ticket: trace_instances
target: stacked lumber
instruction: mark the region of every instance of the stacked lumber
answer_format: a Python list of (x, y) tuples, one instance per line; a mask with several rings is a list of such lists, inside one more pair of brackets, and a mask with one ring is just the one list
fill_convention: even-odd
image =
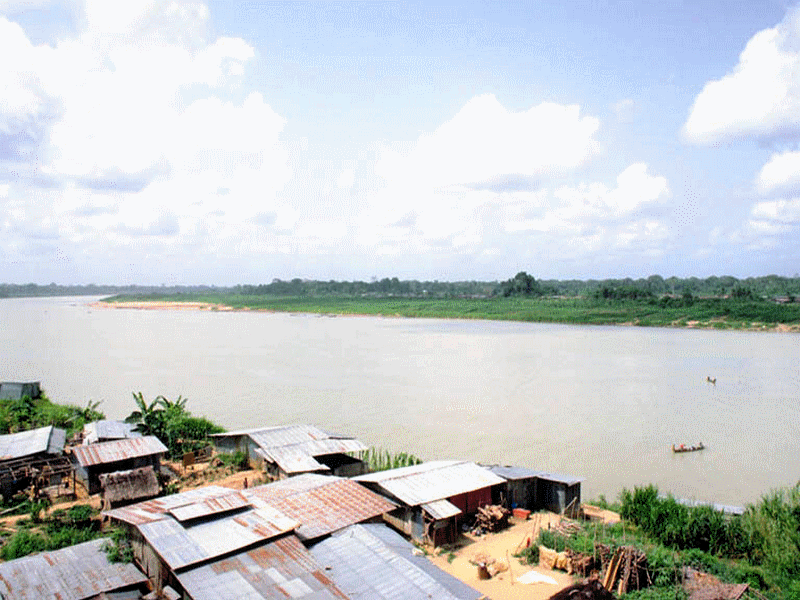
[(506, 527), (511, 513), (508, 509), (498, 505), (487, 505), (478, 508), (475, 521), (471, 530), (472, 534), (479, 535), (489, 532), (495, 532)]
[(618, 595), (623, 594), (629, 591), (643, 589), (651, 584), (649, 573), (647, 569), (647, 559), (644, 553), (632, 546), (618, 547), (608, 562), (602, 578), (603, 587), (612, 592), (616, 589)]

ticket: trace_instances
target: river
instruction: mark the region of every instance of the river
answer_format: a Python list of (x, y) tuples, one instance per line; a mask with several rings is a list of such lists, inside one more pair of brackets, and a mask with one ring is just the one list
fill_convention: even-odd
[[(97, 298), (0, 299), (0, 381), (38, 380), (53, 401), (80, 404), (97, 400), (109, 418), (124, 418), (134, 407), (131, 392), (189, 398), (187, 408), (232, 429), (302, 422), (356, 435), (366, 443), (395, 451), (409, 451), (425, 459), (468, 459), (488, 463), (516, 464), (585, 477), (582, 497), (615, 497), (622, 488), (650, 482), (679, 497), (733, 504), (752, 502), (771, 488), (794, 485), (800, 480), (800, 336), (796, 334), (625, 327), (577, 326), (507, 322), (323, 316), (278, 313), (175, 310), (98, 309), (88, 305)], [(674, 456), (671, 444), (702, 442), (707, 450)], [(717, 377), (716, 386), (705, 381), (708, 376)]]

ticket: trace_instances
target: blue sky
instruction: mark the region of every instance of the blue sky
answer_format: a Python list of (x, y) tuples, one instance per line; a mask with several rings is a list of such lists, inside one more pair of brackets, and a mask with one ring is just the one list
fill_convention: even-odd
[(361, 279), (388, 278), (504, 280), (522, 269), (539, 278), (580, 278), (792, 274), (800, 272), (800, 9), (780, 2), (377, 2), (201, 2), (0, 0), (0, 280), (8, 282), (146, 284), (230, 284), (267, 282), (275, 278)]

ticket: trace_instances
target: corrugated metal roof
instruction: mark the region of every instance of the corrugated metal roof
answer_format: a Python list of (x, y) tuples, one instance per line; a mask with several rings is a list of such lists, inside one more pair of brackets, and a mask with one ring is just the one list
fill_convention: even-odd
[(396, 505), (351, 480), (336, 477), (308, 474), (245, 490), (242, 493), (251, 499), (257, 499), (274, 508), (302, 524), (296, 530), (297, 535), (304, 540), (314, 539), (357, 523), (377, 517), (396, 508)]
[(221, 514), (245, 508), (249, 506), (249, 501), (238, 492), (233, 492), (229, 494), (206, 499), (186, 505), (170, 509), (168, 512), (176, 519), (181, 522), (187, 521), (193, 519), (205, 517), (216, 514)]
[(464, 461), (432, 461), (418, 465), (363, 475), (353, 478), (356, 481), (375, 484), (394, 497), (411, 506), (428, 503), (499, 484), (504, 484), (505, 480), (472, 462)]
[(445, 519), (463, 513), (460, 509), (445, 499), (422, 504), (421, 508), (433, 518), (437, 520)]
[(106, 540), (99, 539), (59, 550), (21, 558), (0, 564), (0, 597), (9, 600), (39, 600), (53, 598), (64, 600), (82, 600), (98, 594), (145, 583), (147, 579), (134, 565), (122, 563), (110, 563), (102, 547)]
[(476, 600), (483, 595), (437, 568), (423, 557), (414, 557), (412, 545), (383, 525), (355, 525), (314, 545), (310, 551), (338, 587), (352, 600), (371, 600), (376, 598), (398, 600)]
[(524, 467), (503, 465), (490, 465), (484, 467), (493, 473), (507, 480), (519, 480), (535, 478), (544, 472), (530, 469)]
[(484, 467), (493, 473), (507, 480), (518, 480), (534, 478), (553, 482), (562, 483), (569, 486), (579, 483), (585, 480), (584, 478), (545, 471), (529, 469), (524, 467), (514, 466), (489, 465)]
[(302, 473), (324, 472), (331, 470), (327, 466), (320, 463), (312, 456), (308, 454), (294, 450), (293, 447), (282, 447), (267, 449), (257, 448), (256, 453), (264, 458), (266, 461), (275, 463), (281, 470), (290, 475)]
[(326, 575), (321, 567), (295, 536), (289, 535), (252, 550), (240, 553), (216, 562), (183, 572), (177, 575), (178, 580), (193, 600), (265, 600), (293, 598), (305, 598), (309, 600), (343, 600), (348, 599)]
[(547, 472), (541, 472), (537, 477), (541, 480), (550, 481), (564, 484), (568, 486), (571, 486), (584, 481), (584, 478), (564, 474)]
[(101, 420), (88, 423), (83, 427), (83, 444), (87, 444), (96, 443), (101, 440), (112, 440), (139, 437), (143, 437), (140, 432), (134, 431), (135, 425), (115, 420)]
[(268, 428), (245, 430), (213, 435), (218, 438), (249, 436), (258, 447), (257, 452), (268, 461), (276, 464), (287, 474), (305, 473), (327, 471), (328, 467), (315, 460), (314, 457), (331, 454), (363, 451), (369, 449), (366, 445), (352, 437), (328, 433), (310, 425), (289, 425)]
[(67, 432), (61, 429), (56, 429), (52, 425), (40, 428), (11, 434), (0, 435), (0, 461), (14, 459), (45, 452), (52, 454), (59, 454), (63, 449)]
[(133, 458), (167, 453), (167, 447), (153, 435), (139, 438), (130, 438), (73, 447), (73, 454), (80, 465), (85, 467), (94, 465), (118, 462)]
[(265, 506), (240, 513), (190, 525), (182, 524), (170, 517), (166, 516), (160, 520), (144, 523), (137, 526), (147, 542), (162, 558), (170, 568), (174, 570), (241, 549), (291, 531), (299, 524), (273, 508)]
[(212, 485), (158, 498), (105, 512), (104, 515), (108, 516), (113, 519), (134, 525), (165, 519), (165, 513), (178, 507), (184, 506), (231, 494), (235, 490), (225, 487)]

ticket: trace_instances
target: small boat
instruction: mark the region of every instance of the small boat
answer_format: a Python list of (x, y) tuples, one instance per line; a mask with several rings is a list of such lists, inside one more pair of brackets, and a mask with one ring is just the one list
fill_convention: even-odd
[(677, 446), (673, 444), (672, 447), (672, 451), (675, 453), (693, 452), (698, 451), (705, 449), (704, 443), (700, 442), (699, 444), (692, 446), (688, 446), (681, 444)]

